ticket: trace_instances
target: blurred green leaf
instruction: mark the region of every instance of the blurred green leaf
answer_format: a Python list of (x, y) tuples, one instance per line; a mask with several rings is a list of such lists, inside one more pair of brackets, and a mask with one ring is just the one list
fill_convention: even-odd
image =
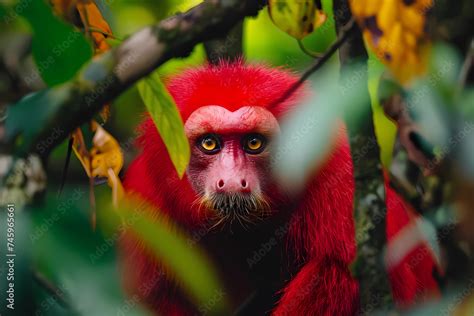
[(438, 42), (433, 45), (433, 47), (429, 62), (429, 66), (427, 75), (425, 79), (432, 88), (436, 89), (439, 95), (445, 99), (452, 99), (457, 90), (459, 82), (458, 82), (460, 70), (462, 65), (462, 58), (454, 47), (442, 42)]
[(472, 179), (474, 179), (474, 139), (473, 135), (474, 127), (474, 89), (471, 88), (464, 91), (460, 98), (460, 102), (461, 116), (466, 119), (464, 126), (461, 126), (458, 132), (461, 139), (460, 140), (459, 159), (461, 166), (465, 172), (463, 173), (468, 176)]
[[(196, 306), (206, 306), (209, 302), (213, 302), (216, 293), (222, 293), (223, 289), (210, 261), (200, 249), (188, 243), (186, 236), (175, 227), (167, 219), (156, 220), (152, 213), (142, 210), (138, 210), (136, 204), (140, 208), (152, 207), (144, 205), (142, 202), (127, 205), (124, 201), (120, 208), (120, 213), (124, 222), (130, 224), (131, 228), (138, 237), (142, 240), (144, 244), (150, 247), (157, 259), (176, 275), (176, 277), (188, 292), (191, 299), (195, 302)], [(209, 313), (215, 315), (223, 315), (228, 314), (228, 304), (225, 298), (215, 302)]]
[[(272, 65), (289, 67), (294, 70), (303, 70), (315, 59), (305, 54), (300, 48), (296, 40), (276, 27), (269, 16), (268, 10), (261, 10), (256, 19), (245, 19), (244, 24), (244, 34), (243, 38), (245, 54), (248, 60), (259, 61), (272, 64)], [(303, 39), (304, 44), (307, 49), (316, 52), (324, 52), (333, 42), (336, 37), (333, 15), (328, 10), (324, 3), (332, 1), (323, 1), (323, 7), (328, 15), (328, 21)], [(330, 61), (334, 62), (338, 61), (337, 56)]]
[(429, 63), (429, 68), (427, 74), (415, 82), (406, 92), (409, 112), (412, 118), (418, 125), (420, 129), (420, 133), (427, 142), (421, 143), (423, 149), (427, 149), (434, 148), (437, 157), (442, 158), (446, 155), (453, 152), (459, 141), (453, 142), (457, 127), (452, 124), (459, 123), (460, 128), (463, 122), (455, 122), (457, 115), (454, 105), (458, 86), (457, 78), (460, 67), (460, 59), (453, 48), (441, 43), (436, 43), (433, 47)]
[[(0, 306), (0, 315), (32, 315), (34, 311), (33, 296), (34, 294), (31, 288), (32, 279), (31, 266), (31, 255), (32, 250), (31, 243), (28, 237), (28, 232), (31, 231), (32, 224), (28, 213), (25, 212), (25, 209), (21, 209), (17, 206), (13, 206), (14, 222), (14, 227), (7, 227), (7, 223), (12, 223), (9, 216), (10, 221), (7, 221), (7, 206), (3, 205), (0, 214), (0, 236), (3, 236), (0, 240), (0, 254), (2, 261), (0, 264), (0, 299), (2, 303)], [(14, 236), (11, 241), (7, 237), (7, 232), (9, 228), (11, 233), (12, 228)], [(7, 304), (14, 302), (14, 310), (7, 308)], [(13, 302), (6, 299), (10, 297), (11, 289), (13, 289)], [(12, 245), (7, 243), (13, 243), (13, 252), (6, 250)], [(13, 260), (13, 271), (10, 270), (11, 266), (9, 260)], [(16, 255), (13, 257), (8, 257), (12, 254)], [(13, 284), (13, 287), (9, 284)]]
[(435, 227), (427, 220), (423, 218), (416, 218), (411, 224), (404, 227), (388, 242), (385, 248), (385, 252), (384, 259), (389, 270), (399, 265), (402, 261), (406, 257), (422, 244), (426, 246), (437, 265), (441, 265), (441, 252)]
[(47, 195), (44, 205), (30, 210), (28, 214), (32, 215), (34, 225), (26, 235), (31, 240), (34, 257), (34, 268), (41, 273), (60, 291), (64, 293), (70, 305), (69, 309), (61, 306), (49, 296), (41, 286), (37, 286), (37, 315), (56, 315), (60, 314), (71, 315), (147, 315), (135, 299), (128, 298), (122, 293), (121, 276), (119, 272), (114, 245), (120, 234), (106, 236), (100, 232), (92, 232), (89, 221), (89, 215), (88, 186), (66, 186), (59, 200), (54, 193)]
[(416, 122), (420, 130), (415, 139), (418, 148), (429, 157), (435, 155), (440, 158), (452, 150), (449, 143), (450, 133), (450, 123), (451, 115), (443, 103), (442, 98), (436, 87), (431, 84), (428, 80), (423, 80), (417, 82), (407, 93), (407, 97), (410, 113)]
[(82, 34), (53, 14), (52, 9), (42, 0), (21, 0), (19, 5), (24, 9), (20, 12), (28, 21), (32, 28), (33, 34), (32, 45), (33, 55), (40, 74), (45, 82), (50, 86), (62, 83), (72, 78), (82, 65), (92, 57), (92, 47)]
[(4, 4), (0, 3), (0, 18), (3, 19), (7, 14), (8, 13), (7, 8)]
[(176, 105), (173, 99), (162, 82), (157, 70), (148, 77), (138, 82), (137, 86), (143, 101), (145, 104), (165, 144), (171, 159), (180, 177), (183, 176), (190, 158), (190, 150), (188, 141), (184, 129), (183, 123)]
[[(474, 315), (474, 304), (473, 298), (474, 279), (467, 277), (458, 284), (452, 284), (444, 289), (442, 296), (438, 299), (432, 300), (422, 304), (418, 304), (403, 314), (409, 316), (421, 316), (444, 315), (455, 315), (459, 316)], [(375, 311), (373, 315), (383, 315), (384, 311)]]
[(369, 56), (368, 65), (368, 87), (372, 105), (374, 125), (377, 139), (379, 144), (381, 153), (380, 153), (382, 162), (385, 167), (389, 168), (392, 158), (392, 154), (397, 128), (394, 122), (385, 115), (384, 110), (380, 103), (383, 102), (379, 93), (382, 94), (388, 93), (392, 94), (392, 92), (384, 91), (386, 81), (381, 81), (381, 76), (385, 69), (384, 65), (379, 61), (374, 53), (369, 50), (368, 52)]
[(367, 87), (363, 81), (358, 79), (366, 71), (358, 66), (345, 73), (348, 79), (344, 84), (340, 84), (337, 75), (337, 70), (322, 70), (312, 82), (316, 92), (295, 110), (281, 126), (281, 135), (277, 142), (276, 151), (273, 156), (272, 163), (276, 174), (281, 183), (286, 185), (288, 189), (296, 191), (303, 189), (306, 182), (320, 165), (326, 156), (338, 133), (342, 126), (342, 120), (344, 116), (356, 122), (360, 122), (364, 102), (371, 102), (364, 97), (368, 94), (363, 90)]
[[(6, 121), (6, 136), (8, 141), (12, 141), (16, 138), (22, 142), (16, 144), (19, 152), (24, 152), (30, 149), (30, 147), (36, 140), (41, 129), (45, 127), (56, 113), (58, 109), (67, 97), (60, 89), (50, 88), (28, 95), (14, 105), (8, 106), (8, 115)], [(54, 128), (51, 135), (47, 135), (50, 140), (54, 140), (61, 136), (64, 131), (58, 128)], [(44, 143), (43, 148), (40, 143), (34, 150), (42, 154), (53, 148), (48, 148), (48, 144)]]

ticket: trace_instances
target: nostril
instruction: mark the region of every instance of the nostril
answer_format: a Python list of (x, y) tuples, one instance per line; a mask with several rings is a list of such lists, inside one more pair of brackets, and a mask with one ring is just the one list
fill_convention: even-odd
[(245, 179), (242, 179), (241, 182), (242, 188), (245, 188), (243, 189), (247, 188), (247, 183)]
[(217, 186), (218, 184), (218, 188), (221, 189), (224, 187), (224, 181), (223, 180), (219, 180)]

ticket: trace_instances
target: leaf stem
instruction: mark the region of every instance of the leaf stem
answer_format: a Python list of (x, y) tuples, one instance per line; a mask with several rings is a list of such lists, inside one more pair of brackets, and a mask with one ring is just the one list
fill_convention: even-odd
[(313, 58), (321, 58), (323, 55), (324, 54), (312, 51), (305, 47), (303, 41), (299, 39), (297, 39), (297, 42), (300, 49), (307, 55)]

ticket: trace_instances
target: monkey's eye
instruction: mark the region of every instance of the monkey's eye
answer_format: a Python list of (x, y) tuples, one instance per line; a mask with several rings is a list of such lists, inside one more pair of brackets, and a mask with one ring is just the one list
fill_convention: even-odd
[(213, 154), (218, 152), (221, 148), (220, 142), (219, 138), (216, 135), (210, 134), (202, 137), (198, 143), (199, 147), (204, 153), (209, 154)]
[(250, 134), (244, 138), (243, 144), (243, 148), (247, 153), (252, 154), (257, 154), (261, 153), (264, 149), (266, 144), (266, 140), (264, 136), (259, 134)]

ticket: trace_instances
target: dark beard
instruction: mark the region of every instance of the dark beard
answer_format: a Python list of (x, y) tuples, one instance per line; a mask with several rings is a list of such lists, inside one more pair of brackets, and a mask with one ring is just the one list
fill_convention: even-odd
[(203, 198), (200, 202), (210, 210), (211, 222), (213, 224), (210, 229), (221, 226), (224, 227), (227, 225), (232, 226), (232, 225), (236, 219), (240, 225), (245, 228), (249, 225), (252, 225), (271, 214), (270, 204), (262, 196), (253, 193), (247, 194), (231, 193), (233, 194), (224, 194), (214, 193)]

